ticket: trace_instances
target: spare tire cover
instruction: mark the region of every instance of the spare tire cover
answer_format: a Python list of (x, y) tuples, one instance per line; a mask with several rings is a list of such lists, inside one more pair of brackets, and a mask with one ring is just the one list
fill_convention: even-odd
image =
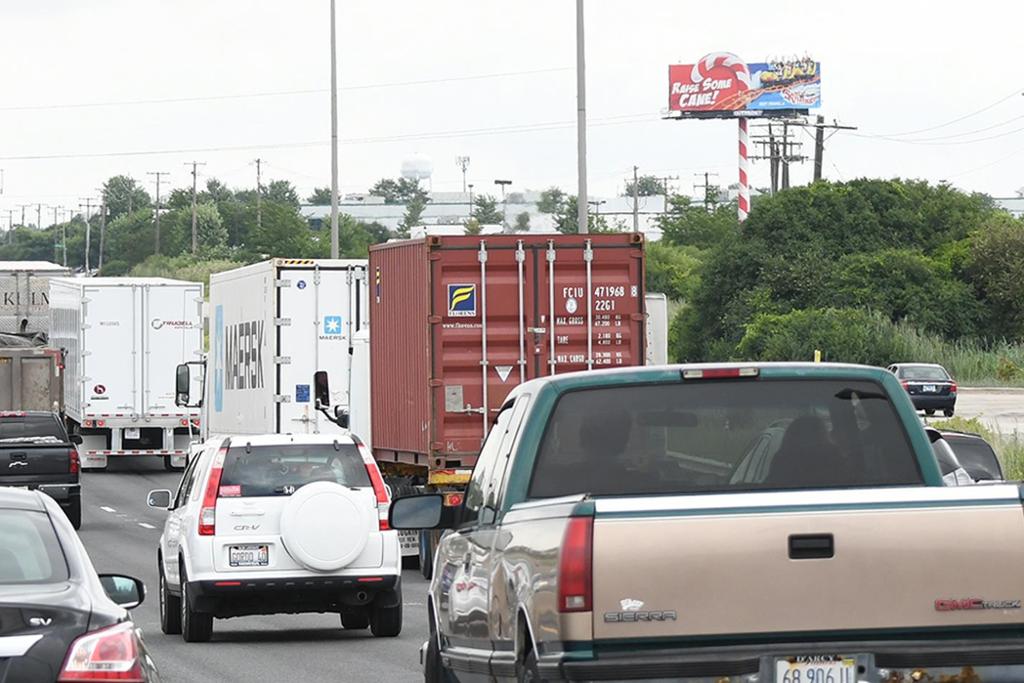
[(283, 510), (280, 523), (282, 542), (286, 550), (297, 562), (314, 571), (334, 571), (345, 567), (358, 557), (367, 543), (371, 506), (365, 493), (351, 490), (333, 482), (315, 482), (301, 487), (290, 497)]

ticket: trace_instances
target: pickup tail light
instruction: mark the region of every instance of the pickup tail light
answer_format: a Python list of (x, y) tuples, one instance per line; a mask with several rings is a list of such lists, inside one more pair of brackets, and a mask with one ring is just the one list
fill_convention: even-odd
[(110, 682), (114, 681), (144, 683), (145, 679), (140, 660), (138, 643), (133, 624), (125, 622), (84, 634), (76, 639), (70, 647), (58, 679), (58, 683), (89, 682)]
[(684, 369), (682, 372), (682, 378), (686, 380), (705, 379), (753, 378), (759, 377), (759, 368), (755, 367), (740, 367), (738, 368), (714, 368)]
[(69, 473), (74, 474), (78, 474), (80, 471), (80, 460), (77, 448), (73, 447), (69, 449)]
[(564, 535), (559, 560), (558, 589), (558, 610), (563, 613), (572, 612), (592, 612), (592, 557), (593, 535), (593, 517), (571, 517)]
[(203, 536), (215, 536), (216, 524), (216, 503), (219, 492), (225, 457), (228, 451), (228, 447), (222, 447), (217, 453), (213, 462), (203, 497), (202, 505), (199, 516), (198, 533)]

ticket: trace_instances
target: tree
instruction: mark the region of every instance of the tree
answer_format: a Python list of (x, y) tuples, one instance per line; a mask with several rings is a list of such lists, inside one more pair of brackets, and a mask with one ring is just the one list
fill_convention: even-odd
[(111, 177), (105, 182), (102, 189), (102, 195), (107, 207), (109, 219), (114, 219), (125, 214), (152, 206), (152, 201), (149, 194), (131, 176), (121, 175)]
[(699, 273), (701, 262), (699, 250), (692, 247), (677, 247), (661, 241), (646, 244), (646, 291), (664, 293), (669, 299), (681, 301), (690, 299), (699, 282)]
[(406, 212), (399, 226), (398, 236), (408, 238), (412, 228), (420, 225), (421, 218), (424, 211), (429, 200), (425, 197), (416, 196), (410, 199), (406, 204)]
[[(561, 210), (555, 213), (555, 226), (558, 231), (564, 234), (578, 234), (578, 208), (576, 195), (568, 195), (561, 206)], [(589, 232), (594, 233), (611, 232), (605, 216), (600, 216), (593, 212), (588, 212)]]
[(192, 198), (191, 188), (177, 188), (172, 190), (168, 196), (161, 201), (163, 208), (172, 210), (175, 209), (191, 208)]
[(256, 259), (274, 256), (286, 256), (292, 258), (308, 258), (315, 255), (315, 244), (308, 224), (292, 207), (274, 202), (269, 202), (263, 205), (262, 225), (258, 228), (254, 227), (252, 231), (248, 250)]
[(538, 209), (541, 213), (550, 214), (558, 214), (563, 210), (564, 204), (567, 198), (565, 193), (559, 188), (553, 186), (541, 192), (541, 196), (537, 204)]
[(295, 189), (289, 181), (285, 180), (274, 180), (263, 188), (263, 193), (266, 200), (287, 206), (297, 208), (300, 206), (299, 198)]
[(530, 213), (525, 211), (518, 214), (515, 219), (514, 231), (519, 232), (525, 232), (530, 230)]
[[(644, 175), (638, 177), (636, 183), (637, 195), (645, 197), (662, 195), (666, 194), (665, 189), (664, 181), (652, 175)], [(623, 196), (633, 196), (634, 186), (634, 182), (631, 180), (627, 182)]]
[(384, 197), (387, 204), (405, 204), (415, 198), (420, 199), (425, 203), (428, 198), (428, 193), (420, 187), (419, 179), (400, 178), (396, 180), (384, 178), (377, 182), (370, 190), (371, 195)]
[(222, 202), (229, 201), (233, 198), (233, 194), (227, 186), (219, 180), (215, 178), (211, 178), (207, 180), (205, 192), (201, 193), (201, 201), (211, 201), (218, 204)]
[(990, 336), (1016, 340), (1024, 339), (1024, 222), (1001, 214), (992, 217), (973, 234), (967, 265), (967, 273), (985, 307), (986, 327)]
[(474, 208), (473, 215), (482, 225), (493, 224), (503, 224), (503, 214), (498, 205), (498, 200), (491, 195), (481, 194), (474, 197)]
[(323, 187), (321, 188), (315, 188), (311, 194), (307, 198), (307, 204), (314, 205), (322, 206), (331, 204), (331, 189), (328, 187)]
[(477, 235), (481, 234), (482, 226), (480, 222), (475, 218), (469, 218), (465, 223), (465, 229), (464, 231), (466, 235)]
[(670, 197), (666, 213), (656, 218), (656, 223), (662, 231), (662, 239), (672, 244), (696, 246), (703, 249), (712, 247), (726, 240), (734, 239), (739, 233), (739, 225), (735, 203), (717, 205), (711, 213), (701, 204), (694, 204), (688, 197), (674, 195)]

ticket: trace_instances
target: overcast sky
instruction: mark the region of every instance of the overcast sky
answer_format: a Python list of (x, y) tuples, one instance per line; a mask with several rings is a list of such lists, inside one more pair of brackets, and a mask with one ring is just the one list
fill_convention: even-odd
[[(824, 175), (835, 180), (866, 176), (924, 178), (1007, 197), (1024, 184), (1024, 77), (1019, 74), (1024, 3), (979, 0), (968, 5), (946, 1), (776, 2), (682, 2), (678, 0), (586, 0), (591, 195), (616, 194), (635, 163), (645, 173), (679, 177), (675, 186), (690, 193), (696, 172), (715, 171), (723, 185), (736, 178), (736, 125), (731, 122), (667, 122), (659, 117), (667, 102), (667, 65), (691, 62), (711, 51), (732, 51), (751, 63), (776, 55), (808, 53), (822, 63), (824, 116), (859, 127), (859, 136), (837, 135), (828, 141)], [(6, 172), (0, 209), (34, 202), (75, 206), (112, 174), (129, 173), (153, 190), (147, 171), (168, 171), (171, 187), (191, 183), (185, 161), (205, 161), (200, 178), (217, 177), (234, 187), (255, 185), (255, 157), (265, 159), (265, 179), (290, 179), (305, 196), (313, 186), (329, 185), (329, 0), (3, 0), (0, 60), (4, 96), (0, 103), (0, 165)], [(575, 193), (574, 3), (570, 0), (442, 0), (424, 1), (338, 0), (342, 192), (365, 191), (378, 177), (397, 176), (403, 160), (420, 153), (432, 159), (434, 190), (462, 189), (456, 156), (470, 156), (469, 180), (493, 192), (495, 178), (509, 178), (515, 189), (540, 189), (555, 184)], [(753, 184), (767, 185), (767, 162), (753, 165)], [(794, 171), (794, 183), (807, 181), (810, 163)]]

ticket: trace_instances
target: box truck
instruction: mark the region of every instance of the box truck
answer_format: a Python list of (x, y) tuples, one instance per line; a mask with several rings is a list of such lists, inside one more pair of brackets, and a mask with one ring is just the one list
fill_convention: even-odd
[(83, 469), (105, 469), (109, 457), (153, 455), (162, 456), (167, 469), (180, 469), (185, 463), (191, 433), (200, 426), (198, 410), (178, 407), (175, 400), (175, 366), (201, 358), (203, 284), (159, 278), (62, 278), (50, 280), (50, 345), (63, 350), (66, 368), (63, 374), (66, 419), (70, 432), (82, 435), (81, 462)]
[(50, 262), (22, 261), (0, 261), (0, 333), (30, 335), (49, 332), (49, 278), (71, 275), (69, 269)]
[(647, 318), (646, 323), (646, 365), (662, 365), (668, 363), (668, 338), (670, 325), (667, 296), (662, 293), (647, 292), (645, 301)]

